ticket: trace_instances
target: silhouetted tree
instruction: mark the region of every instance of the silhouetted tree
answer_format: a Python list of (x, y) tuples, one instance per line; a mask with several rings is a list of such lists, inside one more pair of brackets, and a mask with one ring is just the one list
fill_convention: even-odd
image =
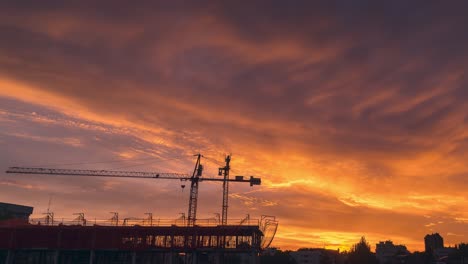
[(468, 244), (466, 243), (462, 243), (458, 245), (457, 244), (457, 249), (460, 254), (463, 258), (468, 260)]
[(353, 246), (348, 254), (348, 258), (346, 262), (348, 264), (378, 264), (378, 262), (374, 254), (371, 252), (369, 243), (366, 241), (365, 237), (362, 237), (360, 241), (357, 244), (353, 245)]

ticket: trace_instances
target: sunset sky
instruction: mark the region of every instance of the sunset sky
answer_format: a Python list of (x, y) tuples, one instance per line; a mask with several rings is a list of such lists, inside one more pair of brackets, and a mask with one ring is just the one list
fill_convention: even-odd
[[(205, 178), (215, 176), (225, 154), (232, 153), (232, 174), (262, 177), (262, 185), (231, 184), (229, 218), (276, 216), (281, 224), (272, 246), (288, 249), (307, 247), (347, 248), (364, 235), (371, 244), (388, 239), (407, 245), (409, 250), (424, 250), (423, 236), (438, 231), (449, 245), (468, 241), (468, 30), (468, 1), (225, 1), (141, 1), (138, 5), (125, 1), (41, 1), (0, 1), (0, 201), (34, 206), (34, 217), (42, 217), (52, 196), (51, 209), (58, 218), (73, 218), (73, 213), (84, 212), (88, 218), (111, 218), (109, 212), (118, 211), (122, 217), (145, 217), (144, 213), (153, 212), (155, 218), (176, 218), (187, 211), (189, 192), (176, 181), (15, 175), (3, 173), (10, 166), (33, 166), (191, 173), (197, 152), (205, 155)], [(210, 218), (221, 211), (222, 184), (204, 182), (200, 184), (198, 218)]]

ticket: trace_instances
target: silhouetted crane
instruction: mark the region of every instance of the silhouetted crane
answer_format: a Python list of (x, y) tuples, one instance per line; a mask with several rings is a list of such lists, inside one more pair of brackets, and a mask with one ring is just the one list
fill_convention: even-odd
[(246, 182), (250, 183), (250, 186), (261, 184), (261, 179), (251, 176), (247, 179), (244, 179), (244, 176), (237, 176), (233, 179), (229, 179), (229, 168), (230, 156), (226, 156), (226, 166), (219, 169), (219, 175), (223, 174), (224, 178), (223, 179), (213, 178), (202, 178), (203, 166), (201, 163), (202, 154), (196, 154), (197, 159), (194, 170), (191, 176), (187, 174), (179, 173), (168, 173), (148, 172), (126, 171), (100, 170), (86, 170), (66, 169), (23, 167), (10, 167), (5, 173), (30, 174), (52, 175), (71, 176), (80, 176), (126, 178), (164, 179), (187, 181), (191, 182), (188, 212), (188, 225), (191, 226), (195, 225), (196, 221), (196, 217), (198, 196), (198, 184), (202, 181), (223, 181), (223, 196), (222, 219), (222, 225), (227, 225), (227, 211), (228, 205), (227, 201), (228, 197), (228, 182)]

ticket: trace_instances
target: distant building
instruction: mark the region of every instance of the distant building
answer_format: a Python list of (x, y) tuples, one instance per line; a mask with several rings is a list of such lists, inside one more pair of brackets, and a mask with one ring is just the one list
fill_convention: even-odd
[(434, 250), (433, 254), (435, 259), (438, 260), (443, 260), (448, 258), (450, 254), (456, 252), (456, 248), (452, 247), (445, 247), (441, 248), (438, 248)]
[(33, 207), (26, 206), (22, 205), (13, 204), (0, 202), (0, 221), (5, 220), (10, 220), (15, 219), (27, 221), (29, 220), (29, 216), (31, 215), (33, 211)]
[(340, 255), (338, 250), (332, 250), (320, 248), (307, 248), (303, 249), (300, 249), (289, 254), (293, 257), (297, 264), (321, 264), (321, 260), (328, 259), (327, 263), (336, 264), (342, 263)]
[(320, 264), (320, 260), (321, 252), (318, 250), (312, 249), (310, 250), (300, 250), (292, 252), (289, 254), (293, 257), (297, 264), (301, 264), (305, 263), (312, 264)]
[(395, 263), (401, 263), (408, 256), (409, 252), (406, 247), (407, 246), (401, 245), (394, 245), (392, 241), (388, 240), (383, 242), (382, 241), (377, 244), (376, 245), (376, 256), (379, 261), (380, 264)]
[(262, 255), (267, 256), (273, 256), (279, 252), (278, 248), (273, 247), (269, 247), (265, 249), (264, 249), (262, 253)]
[(431, 253), (440, 248), (444, 248), (444, 244), (443, 239), (438, 233), (434, 233), (429, 235), (429, 234), (424, 237), (425, 245), (425, 251)]

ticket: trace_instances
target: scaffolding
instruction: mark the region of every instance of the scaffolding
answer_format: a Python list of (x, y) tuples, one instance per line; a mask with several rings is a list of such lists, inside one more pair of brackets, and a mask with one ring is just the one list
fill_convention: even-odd
[(0, 227), (0, 253), (6, 264), (27, 263), (77, 264), (110, 263), (116, 264), (125, 263), (138, 264), (165, 263), (169, 264), (176, 263), (258, 263), (258, 256), (260, 252), (263, 234), (258, 225), (229, 225), (207, 226), (109, 226), (93, 225), (89, 226), (81, 225), (24, 225), (9, 227)]

